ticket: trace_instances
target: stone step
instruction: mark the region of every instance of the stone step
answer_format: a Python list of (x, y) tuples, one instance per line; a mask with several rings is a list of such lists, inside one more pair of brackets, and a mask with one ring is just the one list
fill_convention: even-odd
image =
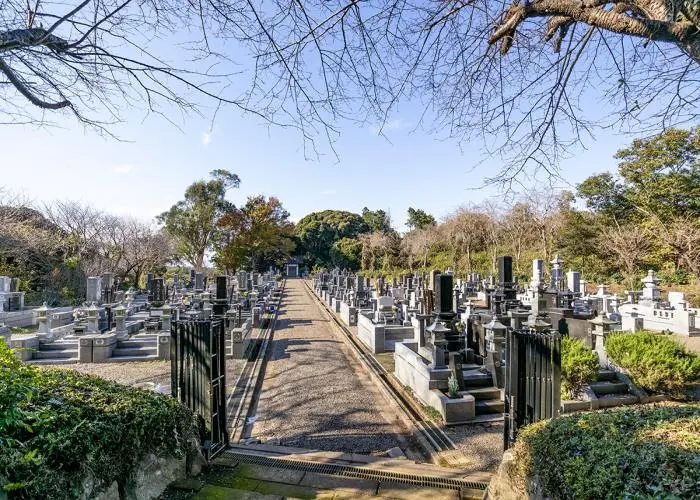
[(157, 347), (153, 346), (152, 348), (139, 347), (119, 348), (114, 348), (112, 355), (113, 357), (117, 357), (126, 356), (126, 357), (133, 356), (157, 355)]
[(466, 392), (472, 395), (477, 400), (491, 400), (500, 399), (501, 395), (501, 391), (497, 387), (491, 386), (489, 387), (485, 387), (469, 388)]
[(464, 379), (466, 390), (471, 387), (478, 387), (491, 386), (493, 382), (491, 375), (487, 373), (484, 373), (478, 370), (464, 372)]
[(129, 341), (146, 341), (157, 342), (158, 338), (158, 336), (153, 334), (137, 334), (130, 337)]
[(463, 372), (464, 371), (478, 370), (483, 367), (483, 365), (476, 364), (472, 363), (466, 363), (462, 365)]
[(34, 359), (56, 359), (77, 358), (78, 354), (78, 349), (67, 349), (63, 350), (54, 350), (46, 351), (40, 350), (33, 353)]
[(76, 364), (80, 361), (76, 356), (75, 358), (65, 358), (55, 359), (57, 358), (49, 359), (35, 359), (27, 361), (28, 364), (35, 365), (55, 365)]
[(44, 344), (40, 344), (40, 350), (45, 351), (49, 351), (56, 350), (58, 351), (68, 349), (78, 349), (79, 342), (75, 341), (74, 342), (68, 341), (58, 341)]
[(504, 411), (504, 402), (497, 399), (491, 400), (479, 400), (475, 401), (475, 411), (477, 415), (490, 414), (502, 414)]
[(136, 356), (118, 356), (107, 359), (106, 362), (122, 362), (143, 361), (148, 361), (159, 360), (158, 356), (154, 354), (152, 355), (148, 355)]
[(617, 374), (615, 371), (611, 370), (599, 370), (598, 373), (598, 381), (608, 381), (612, 382), (618, 380)]
[(157, 340), (149, 341), (151, 340), (129, 340), (125, 341), (118, 341), (118, 348), (156, 348), (157, 344)]
[(628, 394), (628, 387), (625, 383), (621, 382), (605, 382), (597, 382), (589, 384), (591, 388), (595, 393), (596, 395), (619, 394)]

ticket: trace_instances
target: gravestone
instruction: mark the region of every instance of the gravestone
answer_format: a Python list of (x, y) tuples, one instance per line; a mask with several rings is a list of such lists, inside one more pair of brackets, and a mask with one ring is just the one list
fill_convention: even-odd
[(580, 272), (574, 271), (569, 271), (566, 276), (567, 276), (567, 287), (569, 291), (575, 294), (579, 294), (581, 291), (581, 281), (580, 276), (581, 278)]
[(152, 304), (158, 307), (162, 306), (165, 302), (166, 298), (166, 294), (164, 278), (160, 277), (161, 278), (153, 278), (151, 285), (151, 293), (150, 295)]
[(86, 301), (91, 303), (94, 302), (99, 302), (102, 298), (102, 279), (99, 277), (87, 277)]
[(435, 311), (442, 316), (446, 313), (452, 313), (453, 301), (453, 276), (450, 274), (439, 274), (433, 275), (434, 291)]
[(195, 275), (194, 279), (195, 289), (199, 291), (204, 290), (204, 274), (200, 272), (196, 272)]

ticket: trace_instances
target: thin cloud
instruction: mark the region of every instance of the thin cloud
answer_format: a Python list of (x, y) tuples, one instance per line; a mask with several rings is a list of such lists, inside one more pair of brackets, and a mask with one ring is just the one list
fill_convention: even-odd
[(336, 190), (332, 189), (328, 189), (328, 190), (321, 191), (320, 194), (326, 196), (334, 195), (336, 194)]
[(134, 166), (131, 164), (119, 164), (121, 165), (116, 165), (111, 167), (111, 171), (116, 174), (126, 174), (132, 171)]
[(203, 146), (207, 146), (211, 143), (212, 139), (212, 133), (210, 132), (203, 132), (202, 134), (202, 138), (201, 138)]
[(401, 119), (393, 119), (382, 123), (376, 124), (370, 127), (370, 132), (374, 135), (381, 133), (385, 133), (392, 130), (397, 130), (402, 129), (407, 127), (409, 125)]

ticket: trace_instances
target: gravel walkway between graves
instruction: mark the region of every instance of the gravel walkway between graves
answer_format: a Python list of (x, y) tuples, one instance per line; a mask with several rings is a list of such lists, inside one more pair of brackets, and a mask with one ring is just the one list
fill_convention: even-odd
[(279, 317), (273, 338), (271, 355), (266, 367), (252, 435), (263, 440), (278, 438), (282, 445), (333, 451), (378, 454), (397, 446), (403, 448), (401, 435), (405, 431), (380, 409), (387, 407), (387, 402), (372, 384), (369, 376), (353, 357), (339, 332), (331, 326), (330, 321), (299, 279), (289, 279), (287, 283)]
[[(126, 385), (142, 385), (147, 388), (154, 388), (160, 384), (160, 391), (170, 394), (171, 377), (170, 379), (171, 366), (170, 361), (158, 361), (142, 361), (96, 364), (96, 363), (49, 366), (45, 368), (73, 369), (85, 374), (94, 375)], [(246, 362), (244, 359), (227, 359), (226, 363), (227, 369), (227, 392), (231, 391)]]
[(463, 454), (467, 462), (464, 466), (465, 471), (472, 471), (495, 472), (498, 468), (503, 456), (503, 422), (492, 422), (494, 423), (471, 424), (444, 428), (445, 432)]

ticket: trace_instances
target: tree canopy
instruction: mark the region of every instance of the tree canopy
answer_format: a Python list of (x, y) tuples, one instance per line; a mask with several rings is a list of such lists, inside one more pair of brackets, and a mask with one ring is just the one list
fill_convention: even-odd
[(179, 256), (198, 270), (203, 268), (206, 252), (212, 248), (218, 235), (218, 221), (226, 213), (236, 208), (225, 199), (227, 189), (239, 187), (240, 181), (238, 176), (227, 171), (219, 169), (211, 172), (212, 179), (208, 181), (201, 180), (193, 183), (186, 189), (184, 199), (178, 202), (167, 211), (159, 215), (157, 219), (163, 226), (166, 232), (174, 238), (177, 243), (176, 251)]
[(376, 210), (371, 210), (366, 207), (364, 207), (362, 211), (362, 218), (372, 232), (386, 232), (391, 231), (391, 220), (389, 215), (385, 211), (380, 209)]
[[(370, 228), (364, 218), (358, 214), (337, 210), (327, 210), (311, 213), (301, 219), (296, 225), (295, 232), (300, 244), (299, 252), (303, 255), (309, 265), (328, 266), (334, 265), (331, 251), (335, 243), (345, 238), (356, 239), (361, 234), (369, 232)], [(338, 246), (335, 253), (339, 251)]]
[(409, 207), (407, 211), (408, 218), (406, 224), (409, 230), (419, 229), (423, 229), (427, 227), (436, 225), (436, 221), (434, 217), (426, 212), (420, 209), (416, 209)]
[(231, 272), (241, 268), (262, 270), (271, 265), (281, 265), (289, 256), (294, 247), (293, 237), (293, 225), (289, 220), (289, 214), (277, 198), (260, 195), (248, 198), (244, 206), (227, 212), (220, 218), (217, 224), (221, 232), (216, 248), (216, 255), (214, 259), (222, 268)]
[(617, 152), (615, 158), (619, 160), (619, 177), (606, 173), (591, 176), (578, 186), (578, 194), (585, 200), (588, 207), (621, 221), (632, 216), (637, 221), (654, 217), (665, 223), (679, 217), (700, 218), (700, 126), (690, 130), (669, 129), (660, 134), (643, 139), (634, 140), (630, 146)]

